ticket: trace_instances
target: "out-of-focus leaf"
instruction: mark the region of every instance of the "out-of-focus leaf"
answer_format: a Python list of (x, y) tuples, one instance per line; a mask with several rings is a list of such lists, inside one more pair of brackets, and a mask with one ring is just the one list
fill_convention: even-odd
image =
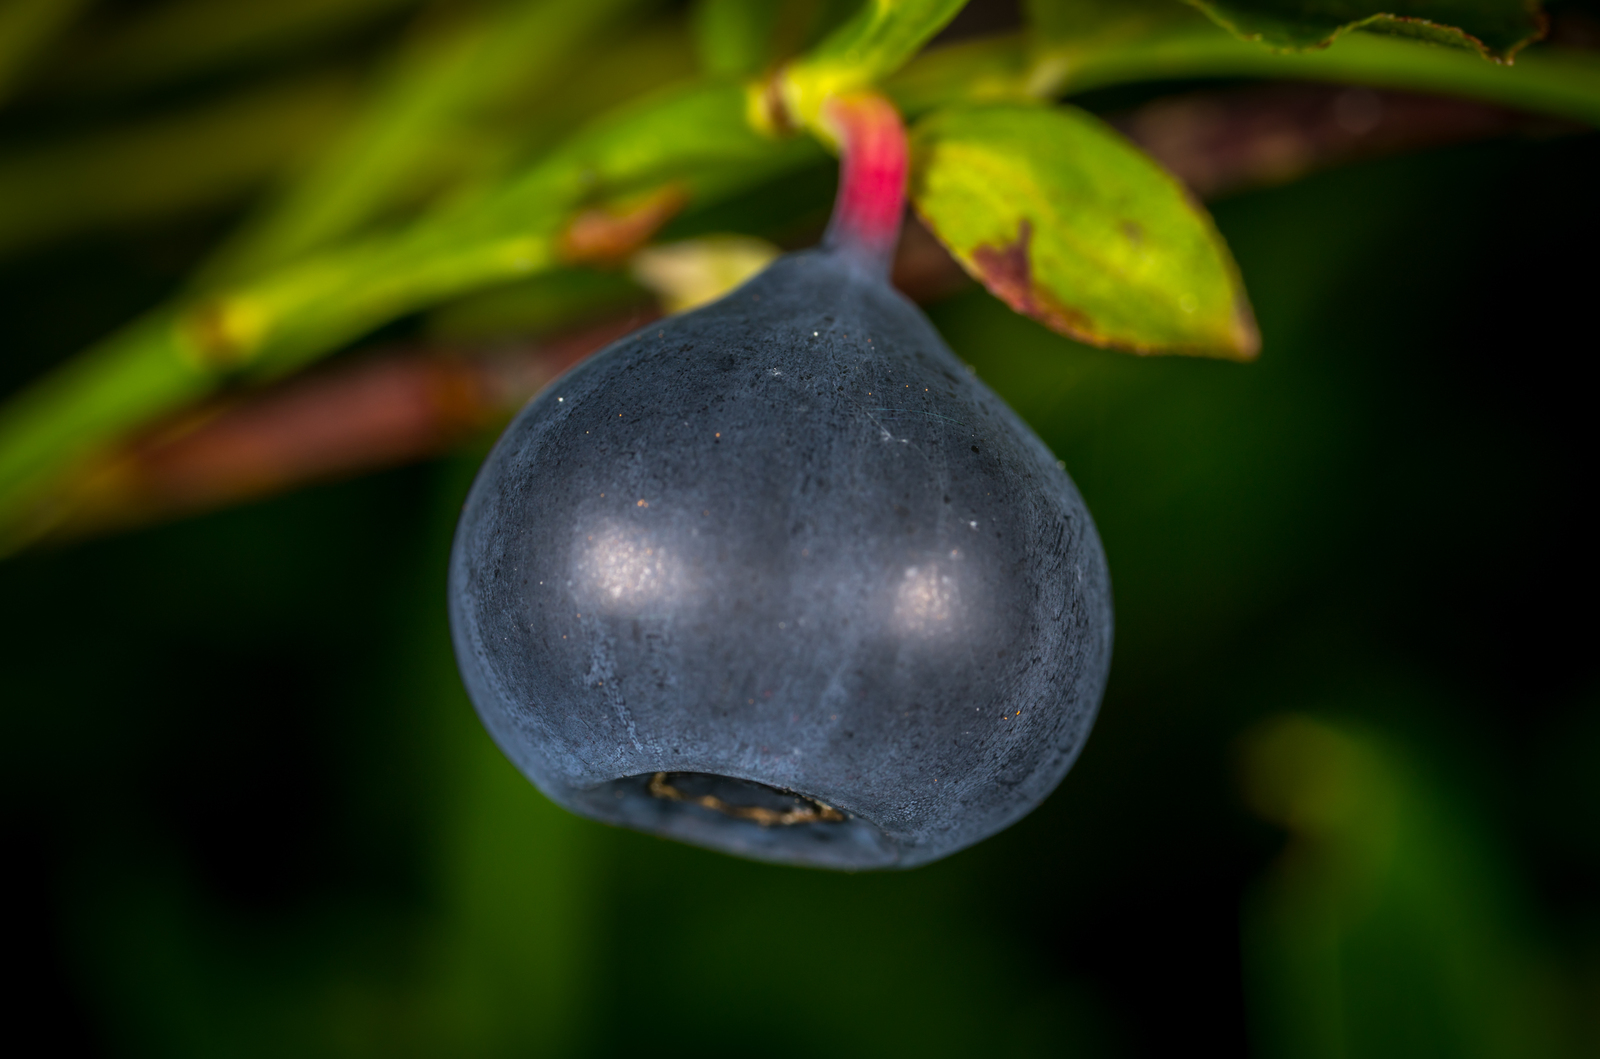
[(646, 248), (635, 255), (630, 265), (630, 272), (639, 283), (656, 293), (664, 309), (670, 313), (684, 312), (716, 300), (761, 271), (779, 255), (780, 249), (767, 241), (747, 236), (714, 235)]
[(52, 84), (79, 90), (116, 91), (174, 81), (267, 56), (301, 50), (325, 38), (355, 31), (399, 9), (417, 5), (418, 0), (172, 0), (139, 12), (98, 37), (85, 42), (50, 73)]
[(1452, 48), (1425, 47), (1398, 38), (1364, 33), (1346, 34), (1326, 49), (1294, 53), (1275, 52), (1238, 39), (1214, 27), (1204, 26), (1081, 57), (1081, 63), (1070, 73), (1063, 90), (1078, 91), (1140, 79), (1204, 76), (1255, 76), (1356, 83), (1380, 87), (1456, 95), (1600, 125), (1600, 57), (1594, 53), (1562, 49), (1536, 49), (1522, 52), (1515, 67), (1485, 62), (1474, 53)]
[(924, 52), (881, 86), (908, 120), (934, 109), (959, 103), (1025, 101), (1041, 98), (1030, 82), (1032, 64), (1021, 35), (1005, 35), (968, 41)]
[[(1600, 125), (1600, 55), (1572, 49), (1531, 49), (1521, 53), (1514, 68), (1483, 62), (1475, 53), (1453, 48), (1424, 47), (1403, 39), (1364, 32), (1343, 34), (1328, 48), (1296, 52), (1275, 51), (1238, 38), (1186, 4), (1168, 0), (1037, 0), (1035, 12), (1045, 14), (1027, 42), (1014, 38), (1012, 48), (1027, 55), (1020, 79), (1028, 94), (1042, 99), (1135, 81), (1200, 77), (1271, 77), (1356, 83), (1379, 87), (1456, 95)], [(985, 54), (987, 68), (971, 55), (970, 70), (999, 81), (1015, 61), (996, 41)], [(938, 54), (918, 58), (895, 82), (905, 79), (919, 89), (918, 102), (929, 101), (939, 86), (919, 74), (919, 68), (937, 66)]]
[(1553, 967), (1542, 966), (1512, 880), (1469, 808), (1394, 747), (1370, 731), (1294, 714), (1271, 719), (1245, 738), (1242, 759), (1245, 796), (1257, 814), (1288, 829), (1291, 840), (1283, 857), (1246, 909), (1244, 934), (1247, 990), (1258, 1053), (1268, 1057), (1408, 1056), (1422, 1054), (1479, 1059), (1544, 1059), (1567, 1054), (1548, 979)]
[(0, 159), (0, 258), (20, 249), (101, 226), (126, 223), (229, 202), (303, 160), (338, 130), (356, 102), (354, 79), (334, 73), (278, 85), (215, 101), (193, 110)]
[(1231, 38), (1194, 9), (1172, 0), (1028, 0), (1026, 7), (1026, 50), (1031, 62), (1027, 82), (1030, 93), (1043, 99), (1069, 91), (1083, 64), (1110, 56), (1112, 62), (1131, 48), (1135, 51), (1184, 33), (1199, 30), (1203, 37)]
[(515, 161), (522, 163), (598, 117), (631, 101), (695, 79), (698, 72), (689, 25), (668, 15), (632, 18), (607, 30), (602, 41), (586, 50), (578, 61), (568, 63), (559, 79), (560, 91), (523, 89), (507, 96), (492, 112), (487, 123), (492, 130), (504, 125), (514, 133), (505, 142), (518, 153)]
[(873, 84), (897, 70), (958, 13), (967, 0), (866, 0), (856, 15), (785, 69), (777, 84), (789, 123), (803, 126), (829, 139), (832, 135), (820, 118), (825, 99)]
[[(697, 70), (685, 19), (668, 17), (627, 20), (627, 24), (613, 24), (604, 36), (604, 47), (588, 47), (577, 57), (558, 63), (556, 71), (530, 71), (533, 81), (485, 105), (477, 112), (442, 133), (411, 173), (415, 187), (397, 191), (398, 200), (388, 213), (422, 212), (448, 202), (458, 206), (491, 195), (527, 165), (593, 121), (633, 101), (694, 80)], [(550, 84), (560, 84), (560, 91), (548, 91)]]
[(88, 0), (0, 0), (0, 102), (4, 101), (16, 84), (38, 57), (75, 18)]
[(428, 313), (428, 334), (443, 342), (480, 342), (537, 337), (619, 316), (654, 303), (651, 294), (620, 271), (588, 268), (558, 269), (521, 281), (472, 294), (448, 303)]
[(777, 0), (701, 0), (694, 9), (693, 20), (696, 49), (702, 69), (711, 76), (743, 77), (758, 74), (770, 59), (774, 32), (781, 5)]
[(790, 146), (776, 145), (753, 130), (747, 122), (742, 89), (734, 85), (690, 85), (657, 93), (604, 117), (557, 149), (514, 183), (494, 210), (510, 213), (541, 208), (553, 192), (567, 201), (624, 194), (666, 179), (684, 179), (693, 189), (695, 201), (706, 201), (734, 187), (751, 186), (777, 172), (820, 156), (820, 151), (802, 140)]
[(1221, 40), (1243, 52), (1238, 42), (1196, 11), (1175, 0), (1023, 0), (1025, 32), (982, 37), (926, 50), (884, 82), (884, 88), (908, 118), (950, 104), (1052, 98), (1078, 89), (1081, 68), (1097, 65), (1119, 71), (1108, 82), (1166, 76), (1164, 69), (1148, 70), (1141, 65), (1153, 42), (1167, 44), (1175, 29)]
[(1182, 353), (1243, 359), (1253, 358), (1260, 343), (1235, 263), (1207, 215), (1172, 177), (1103, 123), (1076, 108), (994, 105), (937, 111), (913, 129), (912, 200), (920, 216), (970, 273), (1013, 308), (1081, 341), (1144, 353)]
[(1324, 48), (1340, 35), (1357, 30), (1473, 50), (1498, 61), (1510, 61), (1517, 51), (1543, 35), (1547, 26), (1538, 0), (1390, 0), (1380, 3), (1369, 0), (1185, 0), (1240, 37), (1282, 49)]
[[(101, 225), (135, 223), (229, 203), (288, 172), (302, 181), (312, 153), (347, 128), (358, 101), (352, 74), (328, 73), (217, 99), (197, 107), (0, 157), (0, 255)], [(413, 155), (410, 170), (388, 182), (392, 202), (368, 204), (386, 222), (428, 197), (466, 200), (490, 192), (526, 161), (599, 115), (694, 74), (680, 21), (655, 19), (637, 28), (561, 78), (562, 92), (531, 98), (521, 89), (492, 101), (468, 120), (436, 129), (423, 155)]]
[(598, 123), (540, 162), (504, 192), (468, 208), (442, 211), (400, 233), (334, 248), (272, 274), (153, 312), (58, 369), (0, 409), (0, 551), (11, 550), (48, 528), (55, 516), (48, 499), (51, 482), (76, 459), (130, 429), (204, 395), (229, 378), (279, 375), (320, 357), (384, 322), (471, 291), (488, 288), (570, 263), (568, 234), (590, 209), (612, 205), (616, 227), (642, 242), (652, 231), (626, 212), (631, 207), (660, 223), (666, 202), (714, 201), (820, 157), (810, 140), (773, 141), (754, 132), (745, 121), (745, 91), (736, 85), (691, 86), (644, 100)]
[(564, 61), (591, 39), (643, 4), (643, 0), (507, 0), (450, 24), (429, 27), (412, 41), (351, 125), (312, 166), (224, 248), (203, 272), (208, 285), (271, 268), (358, 230), (411, 186), (438, 145), (475, 114), (514, 93), (536, 94), (548, 89), (564, 69)]

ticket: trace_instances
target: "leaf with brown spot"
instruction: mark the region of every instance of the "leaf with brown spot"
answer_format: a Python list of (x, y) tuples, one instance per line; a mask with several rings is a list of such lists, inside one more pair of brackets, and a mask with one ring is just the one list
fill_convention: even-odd
[(990, 291), (1016, 311), (1037, 319), (1061, 333), (1090, 340), (1094, 334), (1094, 322), (1081, 311), (1061, 303), (1033, 284), (1029, 254), (1032, 232), (1029, 221), (1024, 219), (1020, 224), (1017, 240), (1004, 247), (978, 246), (972, 253), (973, 260), (983, 281)]
[(1082, 342), (1143, 353), (1179, 353), (1249, 360), (1258, 352), (1259, 338), (1236, 266), (1205, 211), (1176, 180), (1110, 128), (1077, 108), (1003, 104), (945, 110), (922, 121), (913, 132), (912, 200), (921, 218), (969, 272), (1010, 307)]

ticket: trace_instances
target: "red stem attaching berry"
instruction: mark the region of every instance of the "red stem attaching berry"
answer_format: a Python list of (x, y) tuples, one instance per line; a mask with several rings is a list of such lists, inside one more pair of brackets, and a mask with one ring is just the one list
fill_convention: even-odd
[(904, 207), (908, 153), (907, 137), (903, 122), (892, 104), (880, 94), (863, 93), (829, 100), (823, 115), (842, 147), (839, 191), (824, 242), (829, 249), (853, 257), (880, 276), (887, 276), (899, 236)]

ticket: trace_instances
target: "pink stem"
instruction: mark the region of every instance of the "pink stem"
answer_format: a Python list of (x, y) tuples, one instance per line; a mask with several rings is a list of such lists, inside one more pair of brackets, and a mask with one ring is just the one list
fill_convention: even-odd
[(866, 93), (829, 100), (824, 113), (841, 143), (841, 166), (839, 190), (824, 242), (828, 249), (851, 256), (882, 278), (888, 275), (898, 241), (904, 209), (908, 150), (905, 126), (892, 104), (880, 95)]

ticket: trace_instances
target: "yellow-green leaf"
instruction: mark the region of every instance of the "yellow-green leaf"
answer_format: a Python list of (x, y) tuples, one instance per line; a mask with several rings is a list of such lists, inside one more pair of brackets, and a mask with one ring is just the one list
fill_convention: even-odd
[(932, 115), (913, 130), (912, 198), (918, 213), (965, 268), (1011, 307), (1079, 341), (1142, 353), (1179, 353), (1249, 360), (1260, 342), (1236, 266), (1208, 215), (1177, 181), (1106, 125), (1078, 109), (1007, 104), (943, 110)]

